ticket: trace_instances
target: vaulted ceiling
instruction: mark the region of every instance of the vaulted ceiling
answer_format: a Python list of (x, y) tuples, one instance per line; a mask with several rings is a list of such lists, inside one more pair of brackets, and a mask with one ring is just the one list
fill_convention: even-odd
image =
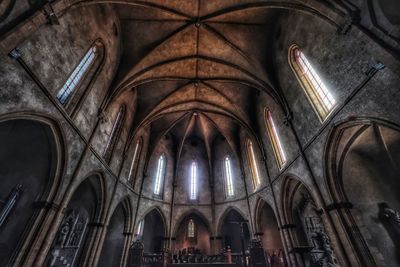
[(151, 143), (154, 148), (160, 139), (167, 134), (171, 135), (176, 142), (178, 151), (187, 139), (193, 136), (203, 140), (210, 161), (213, 141), (218, 136), (225, 138), (235, 154), (239, 152), (238, 129), (242, 127), (249, 132), (253, 132), (255, 121), (255, 104), (256, 96), (260, 91), (271, 95), (278, 103), (282, 101), (276, 85), (273, 64), (273, 43), (277, 22), (286, 10), (267, 5), (263, 1), (233, 0), (214, 1), (198, 0), (184, 0), (168, 1), (155, 0), (142, 2), (135, 1), (135, 5), (115, 4), (120, 20), (122, 49), (120, 67), (116, 77), (114, 95), (118, 95), (127, 90), (137, 90), (137, 110), (135, 116), (134, 128), (151, 125)]

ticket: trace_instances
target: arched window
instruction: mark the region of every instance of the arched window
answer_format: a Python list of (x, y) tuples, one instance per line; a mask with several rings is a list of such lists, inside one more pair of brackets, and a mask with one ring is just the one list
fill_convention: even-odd
[(252, 175), (253, 187), (256, 189), (260, 184), (260, 178), (255, 156), (254, 151), (253, 145), (252, 141), (248, 140), (247, 141), (247, 148), (248, 158)]
[(272, 144), (273, 149), (279, 168), (282, 168), (283, 166), (286, 162), (286, 157), (285, 152), (280, 141), (280, 139), (275, 125), (272, 117), (272, 113), (267, 109), (265, 109), (265, 114), (264, 114), (266, 126), (268, 133), (268, 135)]
[(336, 106), (336, 102), (334, 98), (322, 81), (317, 73), (314, 69), (309, 62), (306, 57), (297, 45), (292, 45), (289, 49), (289, 62), (292, 69), (296, 75), (302, 86), (309, 100), (317, 114), (322, 123), (325, 119), (334, 108)]
[(142, 140), (140, 137), (136, 142), (135, 144), (134, 151), (130, 167), (128, 177), (128, 182), (132, 182), (131, 183), (134, 187), (134, 182), (138, 165), (139, 161), (141, 148), (142, 144)]
[(125, 119), (125, 111), (126, 109), (124, 105), (122, 105), (119, 110), (113, 125), (113, 127), (106, 145), (103, 156), (105, 160), (106, 160), (109, 164), (115, 147), (120, 137), (124, 123)]
[(195, 238), (195, 224), (193, 220), (194, 219), (190, 219), (188, 223), (188, 238)]
[(224, 160), (225, 178), (226, 196), (228, 197), (232, 197), (234, 194), (234, 190), (233, 186), (232, 175), (231, 161), (229, 157), (230, 156), (226, 156)]
[(197, 162), (195, 161), (193, 161), (191, 165), (190, 172), (190, 200), (197, 200), (198, 195), (197, 188)]
[(161, 195), (161, 191), (163, 183), (164, 178), (166, 161), (165, 156), (163, 153), (159, 158), (158, 161), (157, 169), (154, 186), (154, 193), (155, 195), (160, 197)]
[[(104, 46), (98, 39), (94, 44), (85, 54), (68, 78), (61, 89), (58, 91), (57, 98), (61, 104), (65, 105), (71, 101), (72, 96), (78, 93), (78, 88), (85, 83), (85, 78), (89, 76), (93, 76), (99, 68), (104, 57)], [(79, 92), (78, 96), (82, 96), (85, 92)], [(86, 85), (87, 85), (91, 82), (89, 81)]]

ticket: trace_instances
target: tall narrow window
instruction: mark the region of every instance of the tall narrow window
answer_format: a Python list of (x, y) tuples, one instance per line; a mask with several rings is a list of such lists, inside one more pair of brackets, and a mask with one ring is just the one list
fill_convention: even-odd
[(252, 174), (253, 187), (256, 189), (260, 184), (260, 178), (255, 156), (254, 151), (253, 144), (249, 139), (247, 142), (247, 145), (248, 159), (250, 163), (250, 167)]
[(194, 238), (195, 236), (195, 224), (193, 220), (194, 219), (190, 219), (188, 223), (188, 237), (190, 238)]
[(81, 60), (77, 67), (74, 70), (58, 93), (57, 97), (61, 104), (66, 104), (67, 102), (78, 87), (89, 70), (93, 63), (96, 57), (97, 53), (97, 45), (93, 45), (87, 52)]
[(165, 160), (166, 162), (165, 156), (163, 153), (159, 158), (158, 162), (157, 169), (154, 186), (154, 194), (158, 196), (161, 196), (161, 191), (164, 178), (165, 168)]
[(107, 143), (104, 152), (103, 156), (108, 163), (110, 162), (112, 154), (121, 134), (124, 123), (125, 117), (125, 107), (126, 106), (122, 105), (119, 110), (115, 120)]
[(234, 191), (232, 179), (232, 171), (230, 158), (228, 156), (224, 159), (225, 177), (226, 191), (226, 195), (227, 197), (231, 197), (234, 195)]
[(317, 73), (311, 65), (306, 57), (297, 45), (292, 45), (289, 49), (289, 63), (301, 84), (309, 100), (317, 114), (322, 123), (325, 119), (334, 108), (336, 106), (336, 102), (334, 98), (322, 81)]
[(197, 198), (198, 193), (197, 190), (197, 164), (194, 160), (191, 165), (190, 176), (190, 200), (196, 200)]
[(141, 147), (141, 139), (140, 139), (136, 142), (135, 146), (134, 151), (128, 176), (128, 182), (133, 182), (135, 174), (139, 160)]
[(280, 139), (274, 122), (272, 117), (272, 113), (267, 109), (265, 109), (265, 115), (264, 113), (266, 126), (270, 140), (272, 144), (273, 149), (279, 168), (282, 168), (283, 166), (286, 162), (286, 157), (285, 152), (280, 141)]

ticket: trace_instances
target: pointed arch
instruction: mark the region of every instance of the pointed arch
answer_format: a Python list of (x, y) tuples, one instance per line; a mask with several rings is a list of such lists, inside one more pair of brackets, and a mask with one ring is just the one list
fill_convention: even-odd
[(107, 231), (102, 246), (99, 259), (98, 266), (111, 267), (115, 266), (115, 267), (123, 265), (127, 255), (129, 247), (131, 233), (132, 217), (132, 210), (130, 202), (128, 197), (126, 197), (118, 203), (113, 211), (109, 221), (107, 224)]
[(229, 212), (234, 211), (238, 213), (243, 219), (248, 221), (249, 230), (251, 229), (250, 225), (250, 221), (248, 217), (248, 216), (244, 215), (246, 214), (238, 208), (234, 206), (230, 206), (226, 208), (220, 217), (218, 221), (217, 228), (217, 230), (216, 228), (218, 234), (221, 235), (222, 226), (226, 217), (229, 213)]
[(26, 244), (34, 244), (42, 241), (44, 236), (39, 234), (48, 231), (49, 225), (42, 225), (43, 220), (52, 212), (49, 207), (57, 208), (56, 204), (60, 199), (60, 193), (61, 179), (63, 174), (66, 155), (63, 133), (57, 122), (50, 117), (39, 113), (28, 114), (23, 112), (4, 114), (0, 116), (0, 144), (2, 148), (0, 153), (1, 177), (2, 185), (0, 191), (0, 197), (3, 201), (1, 211), (0, 232), (2, 252), (2, 256), (0, 260), (0, 265), (6, 265), (20, 261), (23, 254), (29, 253), (30, 247)]
[(65, 211), (64, 216), (45, 260), (45, 266), (51, 262), (57, 264), (66, 262), (72, 265), (78, 264), (85, 265), (90, 261), (90, 257), (96, 248), (95, 243), (95, 238), (90, 238), (99, 234), (94, 227), (89, 227), (92, 225), (102, 225), (105, 220), (106, 213), (105, 188), (104, 178), (100, 172), (93, 172), (88, 174), (74, 189), (71, 193)]
[(167, 235), (168, 231), (167, 226), (167, 221), (165, 216), (162, 210), (159, 206), (154, 206), (156, 207), (152, 207), (146, 210), (140, 218), (141, 219), (138, 219), (135, 225), (137, 226), (139, 221), (144, 219), (146, 216), (152, 212), (157, 212), (161, 218), (162, 220), (162, 222), (165, 227), (165, 233), (163, 234)]
[(185, 219), (186, 218), (192, 214), (193, 214), (199, 217), (206, 225), (211, 235), (212, 235), (214, 231), (213, 230), (211, 226), (211, 223), (207, 217), (202, 212), (195, 208), (191, 208), (183, 213), (176, 222), (174, 228), (173, 233), (172, 231), (174, 238), (177, 234), (179, 229), (179, 227)]
[(294, 44), (289, 47), (288, 56), (289, 64), (297, 78), (305, 93), (309, 101), (321, 122), (323, 122), (331, 113), (335, 108), (337, 106), (337, 102), (322, 80), (321, 80), (320, 76), (311, 64), (300, 48), (297, 44)]
[[(330, 130), (325, 146), (324, 156), (325, 180), (331, 204), (328, 205), (328, 211), (338, 217), (339, 222), (334, 222), (336, 227), (346, 233), (346, 236), (340, 236), (342, 242), (354, 246), (353, 256), (362, 265), (376, 266), (387, 265), (389, 261), (399, 261), (397, 255), (400, 248), (397, 237), (392, 235), (392, 230), (390, 222), (384, 219), (385, 210), (390, 209), (398, 210), (399, 203), (397, 181), (399, 173), (398, 164), (398, 149), (400, 137), (400, 126), (389, 121), (371, 117), (353, 117), (337, 122)], [(356, 169), (358, 173), (356, 177), (352, 171)], [(382, 249), (382, 244), (385, 244), (385, 249)], [(358, 190), (354, 191), (355, 186)]]

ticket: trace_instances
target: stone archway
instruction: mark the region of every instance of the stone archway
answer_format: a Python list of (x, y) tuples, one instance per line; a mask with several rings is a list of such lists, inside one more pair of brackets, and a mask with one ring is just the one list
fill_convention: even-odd
[[(177, 250), (188, 249), (199, 250), (199, 254), (208, 255), (211, 253), (211, 249), (210, 238), (212, 234), (208, 223), (203, 217), (199, 215), (195, 212), (192, 212), (185, 215), (180, 221), (177, 225), (175, 232), (176, 241), (175, 244), (175, 249)], [(188, 225), (191, 220), (194, 224), (194, 237), (189, 237), (188, 230), (189, 232)]]
[(265, 201), (259, 198), (257, 205), (255, 214), (256, 218), (256, 226), (257, 232), (261, 234), (260, 239), (262, 243), (264, 249), (270, 258), (275, 257), (273, 258), (277, 260), (278, 257), (283, 260), (284, 258), (284, 247), (275, 213), (271, 206)]
[(0, 199), (2, 203), (0, 207), (0, 265), (5, 266), (14, 261), (16, 256), (16, 252), (24, 242), (29, 233), (36, 229), (35, 219), (44, 215), (43, 204), (50, 200), (53, 194), (58, 166), (57, 140), (52, 127), (40, 119), (19, 118), (0, 122), (0, 178), (2, 185), (0, 189)]
[(337, 227), (342, 228), (348, 235), (347, 242), (351, 243), (354, 248), (356, 257), (362, 264), (370, 266), (397, 266), (400, 262), (400, 245), (398, 241), (400, 236), (400, 226), (397, 219), (399, 215), (400, 205), (399, 175), (400, 143), (400, 127), (384, 121), (374, 119), (358, 118), (338, 124), (331, 132), (326, 153), (327, 181), (330, 195), (333, 201), (329, 208), (331, 213), (338, 217)]
[(121, 266), (122, 264), (124, 252), (128, 235), (126, 234), (130, 232), (131, 219), (131, 207), (129, 201), (126, 199), (119, 204), (114, 211), (107, 228), (107, 231), (103, 245), (100, 257), (98, 266), (110, 267), (115, 266)]
[(250, 240), (249, 222), (235, 209), (232, 208), (227, 210), (221, 218), (220, 229), (220, 234), (222, 238), (223, 248), (225, 248), (229, 246), (234, 253), (238, 253), (242, 252), (242, 248), (241, 237), (242, 230), (239, 223), (243, 223), (244, 244), (244, 248), (247, 248)]
[(95, 227), (98, 226), (100, 219), (103, 214), (104, 187), (102, 179), (99, 175), (94, 174), (85, 179), (76, 189), (71, 198), (65, 210), (63, 220), (54, 239), (50, 250), (46, 258), (45, 266), (56, 266), (67, 263), (71, 266), (82, 264), (87, 256), (90, 252), (91, 244), (93, 238)]
[[(322, 211), (317, 205), (310, 189), (298, 179), (290, 176), (284, 181), (282, 193), (282, 201), (283, 221), (282, 230), (286, 231), (290, 250), (294, 252), (289, 255), (293, 264), (303, 266), (312, 266), (321, 262), (335, 266), (338, 264), (336, 257), (330, 242), (330, 238), (326, 229), (322, 215)], [(308, 247), (307, 251), (302, 249)]]
[(154, 208), (144, 216), (143, 223), (143, 231), (142, 240), (144, 244), (144, 253), (158, 253), (162, 251), (164, 247), (164, 240), (166, 233), (166, 229), (164, 217), (158, 208)]

